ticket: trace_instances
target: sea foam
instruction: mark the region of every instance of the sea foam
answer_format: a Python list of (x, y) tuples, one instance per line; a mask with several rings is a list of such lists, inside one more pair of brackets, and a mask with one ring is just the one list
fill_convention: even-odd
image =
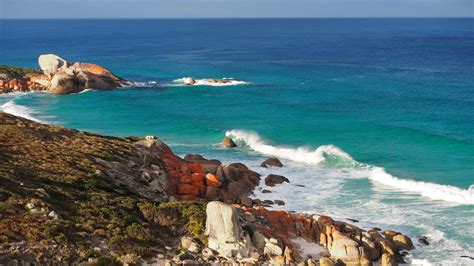
[(362, 163), (356, 161), (350, 155), (334, 145), (322, 145), (315, 149), (311, 149), (306, 147), (291, 148), (278, 146), (269, 144), (256, 133), (243, 130), (230, 130), (226, 132), (226, 136), (231, 138), (239, 144), (247, 146), (254, 151), (267, 155), (276, 156), (280, 158), (308, 164), (316, 166), (337, 167), (346, 167), (370, 170), (369, 180), (389, 186), (406, 192), (415, 193), (433, 200), (440, 200), (462, 204), (474, 205), (474, 191), (473, 186), (466, 190), (453, 186), (403, 179), (388, 174), (383, 168)]
[[(227, 82), (226, 83), (210, 82), (209, 83), (209, 79), (195, 79), (196, 83), (191, 86), (218, 86), (216, 87), (223, 86), (230, 86), (241, 85), (245, 85), (252, 84), (249, 82), (237, 80), (233, 78), (224, 78), (221, 80), (226, 80)], [(174, 80), (172, 86), (189, 86), (184, 83), (184, 82), (186, 78), (182, 78)]]
[(7, 113), (25, 118), (31, 120), (42, 123), (44, 123), (45, 122), (33, 116), (37, 113), (32, 109), (28, 108), (28, 107), (16, 104), (14, 99), (13, 99), (9, 101), (0, 106), (0, 111), (6, 112)]

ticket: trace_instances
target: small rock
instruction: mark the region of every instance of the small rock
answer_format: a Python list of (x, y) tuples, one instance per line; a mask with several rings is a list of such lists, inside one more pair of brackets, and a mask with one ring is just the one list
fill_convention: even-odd
[(421, 244), (428, 245), (430, 245), (428, 241), (426, 236), (421, 236), (418, 240)]
[(190, 77), (187, 77), (185, 78), (184, 79), (184, 84), (187, 85), (193, 85), (197, 82), (196, 81), (194, 78)]
[(194, 253), (198, 253), (200, 250), (200, 246), (193, 238), (189, 237), (182, 237), (181, 240), (181, 247), (189, 251)]
[(52, 211), (48, 213), (48, 216), (54, 219), (55, 220), (61, 220), (61, 216), (54, 211)]
[(269, 205), (273, 205), (275, 203), (271, 200), (263, 200), (263, 202), (261, 203)]
[(460, 257), (462, 258), (466, 258), (469, 259), (474, 260), (474, 257), (465, 255), (461, 255)]
[(280, 167), (284, 166), (283, 165), (280, 160), (276, 157), (272, 157), (262, 162), (263, 163), (259, 166), (266, 168), (269, 166)]
[(226, 148), (232, 148), (237, 147), (237, 146), (234, 141), (230, 138), (229, 137), (225, 137), (223, 141), (222, 140), (222, 145)]
[(35, 208), (35, 207), (34, 203), (28, 203), (27, 205), (26, 203), (26, 208), (29, 210), (31, 210)]
[(281, 200), (274, 200), (274, 203), (280, 206), (286, 205), (285, 204), (285, 202)]
[(154, 140), (158, 139), (156, 136), (152, 135), (147, 135), (146, 137), (145, 135), (145, 140)]
[(270, 174), (265, 179), (265, 184), (268, 186), (272, 186), (272, 187), (278, 184), (282, 184), (284, 182), (290, 183), (289, 182), (288, 178), (284, 177), (285, 176)]
[(241, 204), (247, 206), (247, 207), (251, 207), (253, 202), (253, 200), (251, 198), (247, 197), (241, 197), (240, 200)]
[(358, 223), (359, 221), (355, 219), (350, 218), (346, 218), (347, 220), (355, 223)]
[[(316, 262), (311, 258), (309, 258), (306, 263), (307, 263), (307, 266), (316, 266)], [(320, 266), (321, 264), (321, 259), (320, 261)]]
[(265, 193), (273, 193), (269, 190), (264, 189), (260, 192)]

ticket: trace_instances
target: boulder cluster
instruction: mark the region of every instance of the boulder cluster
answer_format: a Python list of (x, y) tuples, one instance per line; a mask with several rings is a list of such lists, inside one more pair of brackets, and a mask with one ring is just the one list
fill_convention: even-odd
[(174, 154), (168, 146), (158, 139), (151, 139), (138, 142), (138, 145), (144, 145), (160, 156), (165, 165), (167, 177), (167, 194), (178, 200), (189, 200), (200, 201), (219, 200), (230, 203), (235, 203), (239, 201), (240, 197), (251, 193), (260, 181), (260, 175), (241, 163), (235, 163), (224, 165), (218, 160), (209, 160), (200, 155), (189, 154), (182, 158)]
[(77, 93), (89, 89), (97, 89), (102, 90), (119, 88), (126, 84), (125, 80), (115, 75), (104, 67), (94, 64), (75, 62), (68, 62), (59, 56), (52, 54), (39, 55), (38, 63), (41, 70), (24, 69), (12, 68), (13, 67), (4, 68), (8, 70), (21, 70), (16, 72), (8, 71), (0, 74), (0, 92), (5, 93), (17, 91), (47, 91), (54, 94), (62, 94)]
[[(410, 238), (403, 234), (392, 230), (366, 229), (322, 215), (312, 215), (269, 209), (272, 204), (285, 205), (281, 200), (260, 200), (251, 194), (263, 181), (268, 186), (278, 186), (290, 179), (271, 173), (262, 180), (260, 175), (241, 163), (222, 164), (219, 160), (205, 158), (197, 154), (188, 154), (182, 158), (174, 154), (168, 146), (155, 136), (119, 138), (104, 136), (41, 124), (0, 112), (0, 139), (2, 146), (0, 165), (0, 182), (6, 184), (0, 190), (0, 245), (4, 248), (0, 254), (0, 265), (42, 265), (57, 264), (86, 265), (172, 265), (176, 264), (223, 265), (390, 265), (398, 265), (414, 246)], [(268, 167), (283, 166), (276, 157), (262, 163)]]
[[(283, 211), (274, 211), (268, 210), (263, 207), (248, 207), (241, 205), (231, 205), (216, 201), (207, 203), (206, 233), (208, 240), (207, 246), (201, 245), (191, 238), (186, 237), (181, 239), (182, 251), (171, 260), (176, 263), (183, 264), (194, 263), (227, 264), (260, 265), (264, 264), (277, 265), (323, 265), (327, 266), (344, 265), (372, 265), (375, 261), (385, 266), (396, 265), (404, 262), (403, 256), (407, 254), (406, 250), (414, 249), (411, 239), (400, 233), (388, 230), (381, 233), (376, 230), (365, 231), (353, 225), (334, 220), (327, 216), (296, 214)], [(311, 255), (305, 255), (298, 239), (302, 239), (311, 245), (320, 245), (319, 253)]]

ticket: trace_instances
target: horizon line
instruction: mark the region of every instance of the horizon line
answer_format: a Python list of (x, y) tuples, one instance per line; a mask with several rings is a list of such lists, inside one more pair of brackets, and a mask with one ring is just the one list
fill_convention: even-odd
[(356, 16), (352, 17), (348, 16), (320, 17), (292, 17), (288, 16), (288, 17), (283, 16), (281, 17), (43, 17), (0, 17), (0, 20), (85, 20), (89, 19), (94, 20), (158, 20), (177, 20), (216, 19), (274, 19), (454, 19), (452, 18), (461, 19), (474, 19), (474, 16), (383, 16), (379, 17), (375, 16), (370, 16), (366, 17), (362, 16)]

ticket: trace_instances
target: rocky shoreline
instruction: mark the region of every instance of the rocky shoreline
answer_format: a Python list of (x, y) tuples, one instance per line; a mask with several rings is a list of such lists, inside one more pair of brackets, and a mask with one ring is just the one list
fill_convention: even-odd
[[(378, 229), (364, 230), (354, 225), (322, 215), (313, 215), (271, 210), (267, 207), (273, 202), (263, 202), (250, 196), (262, 180), (260, 174), (239, 163), (226, 164), (194, 154), (179, 157), (162, 141), (154, 136), (121, 138), (110, 137), (53, 126), (45, 125), (0, 112), (0, 265), (45, 264), (118, 265), (228, 264), (257, 265), (370, 265), (379, 263), (383, 265), (398, 265), (414, 246), (410, 238), (399, 232)], [(266, 176), (264, 182), (274, 185), (290, 181), (282, 176)], [(276, 157), (262, 162), (262, 167), (280, 167), (281, 163)]]
[(61, 94), (78, 93), (87, 89), (107, 90), (119, 88), (127, 85), (127, 81), (115, 75), (110, 71), (103, 67), (95, 64), (75, 62), (69, 62), (58, 56), (53, 54), (40, 55), (38, 59), (39, 69), (22, 68), (0, 65), (0, 94), (4, 93), (17, 92), (43, 91), (55, 94)]

